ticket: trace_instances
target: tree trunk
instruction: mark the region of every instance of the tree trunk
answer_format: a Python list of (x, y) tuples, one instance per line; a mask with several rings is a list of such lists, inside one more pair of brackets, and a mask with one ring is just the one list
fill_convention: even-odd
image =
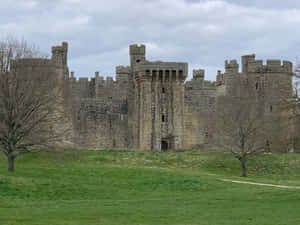
[(241, 160), (242, 172), (242, 177), (246, 177), (247, 176), (246, 167), (246, 157), (244, 156), (243, 155), (241, 159), (240, 162)]
[(8, 155), (8, 171), (10, 172), (14, 172), (14, 163), (15, 157), (11, 155)]

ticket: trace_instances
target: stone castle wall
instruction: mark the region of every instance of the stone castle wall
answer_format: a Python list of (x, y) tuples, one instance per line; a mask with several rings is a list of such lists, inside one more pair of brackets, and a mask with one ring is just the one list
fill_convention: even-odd
[(75, 79), (73, 71), (68, 83), (69, 94), (71, 109), (73, 129), (73, 135), (72, 142), (74, 143), (74, 147), (81, 148), (103, 149), (118, 148), (128, 148), (128, 108), (127, 96), (128, 86), (128, 74), (124, 73), (126, 69), (125, 67), (121, 67), (117, 68), (118, 77), (115, 81), (111, 76), (105, 79), (96, 72), (95, 77), (90, 79), (86, 78)]
[(185, 81), (188, 73), (187, 68), (187, 63), (163, 62), (159, 61), (151, 62), (146, 60), (146, 46), (130, 45), (130, 66), (116, 66), (116, 79), (109, 77), (104, 78), (96, 72), (94, 78), (75, 78), (74, 72), (69, 73), (67, 62), (68, 44), (64, 42), (61, 46), (52, 47), (52, 59), (25, 59), (16, 61), (12, 65), (12, 69), (32, 72), (35, 71), (57, 75), (58, 87), (62, 88), (63, 103), (58, 106), (63, 108), (66, 120), (59, 126), (70, 127), (70, 131), (66, 135), (65, 139), (74, 148), (104, 149), (117, 148), (136, 148), (147, 151), (154, 150), (160, 151), (165, 148), (180, 149), (197, 149), (204, 145), (213, 145), (218, 142), (216, 118), (219, 104), (224, 97), (242, 97), (255, 104), (266, 124), (268, 140), (273, 148), (279, 151), (283, 148), (281, 144), (288, 140), (284, 134), (290, 135), (291, 128), (286, 129), (287, 118), (291, 116), (290, 112), (280, 107), (281, 100), (292, 98), (292, 65), (289, 61), (269, 60), (265, 64), (260, 60), (256, 60), (254, 55), (247, 55), (242, 57), (242, 67), (240, 72), (237, 60), (225, 61), (225, 72), (218, 71), (216, 82), (205, 81), (205, 70), (194, 70), (192, 80)]
[(193, 80), (185, 82), (184, 115), (184, 129), (185, 141), (184, 146), (189, 149), (192, 148), (198, 148), (203, 145), (208, 144), (213, 142), (213, 138), (215, 125), (215, 120), (214, 116), (216, 100), (216, 89), (215, 82), (204, 81), (204, 70), (193, 70)]
[(292, 124), (291, 126), (292, 111), (287, 106), (287, 102), (293, 98), (292, 83), (292, 78), (293, 72), (292, 63), (287, 61), (273, 60), (268, 60), (264, 65), (262, 60), (256, 60), (254, 55), (247, 55), (242, 57), (242, 65), (241, 72), (239, 72), (239, 66), (236, 60), (226, 61), (225, 64), (225, 73), (218, 73), (217, 80), (218, 89), (224, 87), (224, 96), (228, 96), (232, 98), (242, 98), (247, 100), (252, 105), (256, 105), (256, 111), (259, 112), (260, 117), (263, 119), (266, 139), (272, 149), (278, 151), (283, 151), (284, 146), (288, 146), (286, 142), (291, 138)]

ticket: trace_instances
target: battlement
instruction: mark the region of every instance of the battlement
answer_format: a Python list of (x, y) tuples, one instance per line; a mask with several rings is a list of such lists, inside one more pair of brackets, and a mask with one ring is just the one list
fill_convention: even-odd
[(216, 82), (217, 87), (218, 86), (223, 85), (225, 81), (224, 80), (224, 75), (221, 70), (219, 70), (217, 71)]
[(198, 79), (192, 78), (194, 79), (185, 82), (184, 86), (186, 90), (186, 91), (197, 90), (209, 90), (216, 89), (216, 83), (215, 81), (211, 81), (197, 78)]
[[(265, 65), (262, 60), (256, 60), (255, 58), (255, 54), (250, 54), (252, 55), (246, 55), (242, 56), (242, 72), (246, 74), (249, 73), (292, 73), (293, 71), (293, 66), (291, 62), (290, 61), (272, 60), (267, 60)], [(227, 59), (225, 62), (225, 72), (238, 73), (239, 67), (239, 66), (236, 60), (231, 60), (229, 63)]]
[[(128, 73), (125, 74), (126, 71), (130, 71), (129, 70), (130, 67), (119, 66), (118, 69), (119, 73), (117, 73), (116, 78), (115, 80), (113, 77), (109, 76), (103, 77), (105, 76), (100, 76), (100, 75), (99, 71), (96, 71), (94, 77), (75, 77), (75, 75), (74, 71), (71, 71), (70, 74), (70, 81), (74, 83), (84, 83), (88, 82), (89, 83), (93, 81), (94, 81), (98, 84), (100, 84), (104, 86), (109, 86), (117, 84), (120, 81), (128, 81)], [(122, 70), (124, 73), (120, 73)]]
[(104, 86), (110, 86), (115, 84), (117, 82), (112, 78), (114, 77), (106, 76), (108, 77), (100, 76), (98, 78), (97, 76), (96, 83), (99, 84), (100, 84)]
[(246, 70), (244, 69), (242, 70), (246, 72), (244, 73), (292, 73), (293, 71), (293, 66), (291, 62), (289, 61), (274, 60), (267, 60), (266, 65), (265, 63), (264, 65), (262, 60), (252, 60), (254, 61), (249, 61), (246, 68), (248, 69)]
[(198, 80), (199, 79), (200, 80), (204, 80), (205, 74), (205, 70), (204, 69), (201, 69), (197, 70), (193, 70), (193, 79)]
[(130, 45), (130, 55), (145, 55), (146, 53), (146, 47), (145, 45), (141, 45), (133, 44), (135, 45)]
[(80, 84), (89, 83), (90, 79), (89, 81), (89, 78), (84, 77), (80, 77), (78, 81), (79, 81)]
[(165, 80), (185, 80), (188, 74), (188, 65), (187, 63), (165, 62), (151, 62), (147, 61), (144, 63), (140, 64), (136, 66), (136, 77), (134, 77), (138, 79), (142, 78), (145, 79), (160, 80), (164, 81)]
[(105, 77), (103, 76), (99, 76), (99, 72), (95, 72), (95, 76), (94, 78), (84, 77), (78, 77), (80, 78), (75, 77), (75, 74), (72, 70), (70, 80), (76, 82), (85, 82), (83, 83), (87, 82), (91, 82), (91, 81), (96, 79), (97, 81), (97, 82), (101, 83), (110, 82), (117, 82), (112, 78), (114, 77), (109, 76)]
[(60, 46), (53, 46), (52, 49), (52, 53), (55, 52), (59, 51), (63, 52), (68, 50), (68, 43), (66, 42), (62, 42), (62, 45)]
[(129, 66), (117, 66), (116, 69), (116, 74), (129, 74), (131, 69)]
[(250, 54), (252, 55), (246, 55), (242, 56), (242, 71), (243, 73), (247, 73), (248, 69), (248, 65), (250, 61), (251, 62), (255, 61), (255, 59), (256, 55), (254, 54)]
[(225, 72), (228, 73), (238, 73), (239, 67), (239, 63), (238, 65), (237, 60), (230, 60), (230, 63), (227, 59), (225, 62)]
[(53, 61), (49, 59), (37, 58), (21, 58), (23, 59), (12, 60), (11, 64), (11, 68), (12, 70), (18, 68), (30, 67), (35, 66), (54, 66), (54, 65)]

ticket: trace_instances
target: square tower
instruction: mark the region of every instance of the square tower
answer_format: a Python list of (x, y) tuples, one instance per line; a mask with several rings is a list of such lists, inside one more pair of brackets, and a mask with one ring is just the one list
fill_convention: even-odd
[(130, 53), (132, 69), (132, 74), (134, 85), (134, 108), (133, 112), (135, 123), (135, 128), (133, 129), (134, 147), (146, 151), (163, 151), (169, 149), (178, 149), (183, 148), (184, 128), (184, 82), (187, 76), (188, 71), (188, 67), (187, 63), (166, 62), (157, 61), (153, 62), (146, 61), (145, 56), (145, 46), (132, 45), (130, 48)]

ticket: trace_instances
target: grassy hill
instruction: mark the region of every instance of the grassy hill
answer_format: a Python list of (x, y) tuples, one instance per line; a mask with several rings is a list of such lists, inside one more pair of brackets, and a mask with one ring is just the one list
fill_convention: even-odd
[(244, 179), (240, 177), (240, 164), (230, 154), (213, 152), (209, 153), (191, 152), (169, 153), (145, 153), (130, 151), (62, 151), (55, 153), (30, 154), (16, 160), (16, 173), (8, 173), (6, 158), (0, 154), (0, 225), (130, 225), (167, 224), (176, 225), (290, 225), (300, 224), (300, 189), (283, 189), (272, 187), (265, 187), (246, 184), (237, 184), (220, 181), (219, 178), (227, 178), (277, 184), (300, 186), (300, 154), (273, 154), (257, 156), (250, 158), (249, 163), (248, 178)]

